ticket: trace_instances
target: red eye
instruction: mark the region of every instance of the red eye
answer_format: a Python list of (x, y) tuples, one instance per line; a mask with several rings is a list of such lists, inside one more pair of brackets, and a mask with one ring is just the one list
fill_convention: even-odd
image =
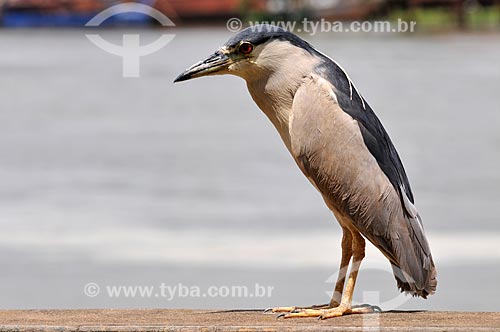
[(250, 54), (253, 50), (253, 45), (251, 43), (247, 42), (243, 42), (239, 47), (239, 52), (243, 53), (244, 54)]

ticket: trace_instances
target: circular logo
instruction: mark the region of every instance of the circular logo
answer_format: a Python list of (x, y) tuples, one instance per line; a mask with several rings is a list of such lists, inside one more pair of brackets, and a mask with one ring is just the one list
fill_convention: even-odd
[(243, 24), (241, 20), (238, 18), (234, 17), (227, 20), (229, 21), (226, 22), (226, 26), (229, 31), (232, 32), (239, 32), (242, 28)]
[(99, 285), (93, 282), (89, 282), (91, 283), (87, 283), (84, 287), (84, 294), (89, 297), (95, 297), (100, 294), (100, 289)]

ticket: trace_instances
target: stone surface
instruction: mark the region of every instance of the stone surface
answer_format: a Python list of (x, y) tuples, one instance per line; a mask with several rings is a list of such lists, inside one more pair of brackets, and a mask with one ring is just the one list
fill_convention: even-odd
[(378, 331), (500, 331), (500, 313), (470, 312), (385, 312), (378, 314), (345, 316), (322, 321), (312, 318), (288, 319), (276, 319), (276, 314), (265, 314), (261, 311), (233, 310), (179, 310), (157, 309), (109, 309), (103, 310), (96, 309), (92, 310), (8, 310), (0, 311), (0, 331), (56, 331), (60, 332), (81, 331), (181, 331), (185, 332), (192, 331), (218, 332), (235, 331), (264, 331), (268, 332), (275, 331)]

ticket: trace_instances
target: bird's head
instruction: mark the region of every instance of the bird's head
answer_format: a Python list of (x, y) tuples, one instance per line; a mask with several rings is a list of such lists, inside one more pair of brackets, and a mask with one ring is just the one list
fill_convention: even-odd
[(188, 68), (173, 81), (178, 82), (200, 77), (212, 75), (231, 74), (241, 77), (248, 81), (260, 77), (264, 74), (268, 74), (281, 67), (287, 62), (293, 66), (300, 65), (300, 61), (304, 61), (304, 57), (309, 59), (314, 50), (309, 44), (297, 36), (278, 27), (270, 25), (257, 25), (245, 29), (234, 36), (212, 54), (204, 60), (197, 63)]

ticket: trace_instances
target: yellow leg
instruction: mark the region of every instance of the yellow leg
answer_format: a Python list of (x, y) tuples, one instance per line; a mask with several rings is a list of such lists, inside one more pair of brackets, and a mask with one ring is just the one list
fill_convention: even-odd
[[(285, 318), (306, 317), (318, 317), (321, 319), (325, 319), (350, 314), (357, 314), (374, 312), (373, 307), (362, 307), (352, 308), (352, 299), (355, 287), (356, 280), (361, 262), (365, 254), (365, 241), (361, 235), (357, 232), (351, 232), (352, 239), (352, 257), (353, 259), (350, 273), (341, 298), (341, 302), (337, 307), (326, 309), (305, 309), (280, 315)], [(335, 290), (338, 287), (340, 282), (344, 284), (345, 275), (342, 277), (340, 272)], [(334, 301), (335, 293), (332, 302)]]
[(327, 309), (336, 307), (340, 304), (349, 262), (352, 256), (352, 234), (348, 229), (343, 227), (343, 235), (341, 249), (342, 249), (342, 253), (340, 266), (336, 283), (332, 297), (329, 303), (325, 304), (314, 305), (305, 307), (299, 307), (293, 306), (285, 307), (281, 307), (266, 309), (265, 313), (271, 311), (274, 313), (290, 313), (295, 311), (299, 311), (309, 309)]
[(351, 259), (353, 253), (352, 248), (352, 236), (351, 232), (347, 229), (343, 227), (343, 235), (341, 247), (342, 251), (341, 261), (337, 280), (333, 294), (330, 303), (330, 309), (339, 306), (340, 304), (343, 292), (345, 280), (347, 273), (348, 266)]
[(336, 308), (326, 310), (323, 314), (319, 316), (321, 319), (325, 319), (340, 316), (347, 314), (356, 313), (363, 313), (363, 311), (359, 312), (354, 312), (352, 308), (352, 299), (354, 292), (356, 281), (360, 266), (361, 262), (365, 255), (365, 241), (361, 235), (357, 232), (353, 233), (352, 247), (353, 249), (353, 261), (351, 266), (351, 270), (342, 298), (341, 304)]

